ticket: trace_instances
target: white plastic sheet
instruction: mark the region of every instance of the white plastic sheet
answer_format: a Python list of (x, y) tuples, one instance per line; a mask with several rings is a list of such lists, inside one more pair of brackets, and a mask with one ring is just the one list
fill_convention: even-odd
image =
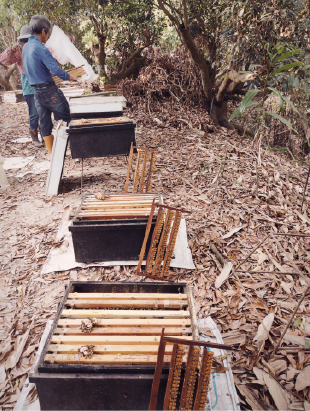
[(46, 47), (50, 50), (54, 58), (61, 64), (70, 63), (76, 67), (82, 65), (85, 70), (87, 75), (82, 76), (82, 79), (92, 82), (97, 79), (98, 76), (96, 75), (87, 61), (82, 55), (79, 51), (65, 34), (58, 26), (54, 26), (51, 35), (49, 39), (46, 43)]
[[(236, 390), (234, 383), (233, 375), (231, 370), (229, 356), (223, 360), (223, 364), (227, 369), (227, 371), (223, 373), (213, 373), (211, 376), (211, 380), (208, 398), (208, 402), (206, 406), (206, 411), (240, 411), (239, 399)], [(203, 319), (199, 319), (198, 322), (200, 340), (214, 342), (223, 344), (223, 340), (215, 322), (213, 321), (211, 317), (208, 317)], [(215, 357), (217, 356), (224, 355), (227, 351), (216, 349), (212, 349)], [(202, 333), (204, 328), (212, 332), (215, 337), (210, 337)]]
[(31, 162), (34, 160), (35, 156), (30, 156), (32, 157), (14, 157), (6, 158), (5, 157), (3, 166), (4, 170), (19, 169), (21, 169), (25, 167)]

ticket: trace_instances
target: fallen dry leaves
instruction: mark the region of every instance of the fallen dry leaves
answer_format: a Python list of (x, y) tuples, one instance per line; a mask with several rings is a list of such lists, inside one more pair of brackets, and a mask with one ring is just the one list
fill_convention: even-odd
[[(273, 349), (304, 290), (305, 282), (295, 269), (308, 276), (310, 272), (310, 240), (305, 237), (278, 237), (280, 245), (271, 237), (257, 249), (241, 267), (242, 271), (234, 272), (238, 264), (270, 233), (299, 233), (310, 234), (309, 206), (310, 198), (307, 193), (305, 211), (299, 210), (307, 169), (282, 156), (262, 149), (262, 165), (259, 171), (258, 197), (255, 196), (257, 177), (256, 163), (257, 155), (250, 141), (226, 130), (211, 125), (208, 134), (198, 128), (204, 128), (196, 109), (192, 109), (195, 127), (176, 130), (175, 113), (171, 124), (168, 117), (158, 122), (158, 113), (153, 113), (151, 104), (149, 113), (135, 106), (125, 114), (138, 122), (137, 141), (140, 145), (158, 150), (156, 169), (153, 181), (153, 190), (164, 194), (164, 202), (192, 209), (192, 214), (187, 219), (189, 243), (197, 269), (192, 271), (171, 268), (170, 273), (176, 281), (186, 281), (193, 286), (198, 317), (212, 316), (221, 331), (224, 342), (235, 346), (231, 363), (242, 409), (308, 409), (310, 401), (309, 377), (310, 357), (310, 331), (309, 296), (303, 301), (278, 351), (273, 355)], [(44, 193), (46, 174), (26, 176), (20, 179), (10, 178), (11, 188), (0, 193), (1, 212), (0, 249), (0, 406), (4, 409), (13, 408), (32, 365), (37, 348), (47, 320), (54, 317), (65, 286), (71, 280), (114, 280), (141, 281), (141, 277), (135, 276), (135, 268), (119, 267), (80, 269), (40, 276), (40, 271), (52, 246), (64, 247), (63, 241), (55, 245), (55, 236), (62, 219), (72, 215), (80, 200), (80, 163), (67, 156), (59, 197), (46, 199)], [(4, 126), (0, 131), (0, 151), (3, 157), (36, 155), (36, 162), (50, 158), (46, 150), (34, 148), (30, 145), (12, 144), (10, 139), (27, 136), (28, 127), (25, 104), (1, 105), (1, 116)], [(123, 191), (127, 166), (123, 158), (84, 159), (84, 191), (110, 193)], [(217, 248), (227, 265), (221, 263), (210, 249), (211, 243)], [(187, 123), (192, 113), (189, 108), (185, 113)], [(225, 269), (224, 281), (216, 281)]]

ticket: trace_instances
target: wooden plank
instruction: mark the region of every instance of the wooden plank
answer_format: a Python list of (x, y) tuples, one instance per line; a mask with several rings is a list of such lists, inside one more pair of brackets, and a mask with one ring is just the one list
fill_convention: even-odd
[(139, 257), (139, 260), (136, 273), (139, 273), (141, 268), (142, 262), (145, 254), (147, 242), (151, 228), (153, 219), (153, 217), (155, 214), (155, 210), (156, 206), (155, 204), (155, 200), (154, 198), (152, 205), (151, 213), (150, 213), (148, 221), (144, 238), (142, 246)]
[[(171, 327), (181, 326), (183, 327), (187, 326), (191, 326), (191, 319), (133, 319), (127, 318), (125, 319), (97, 319), (96, 327), (106, 327), (110, 326), (119, 327), (127, 327), (132, 326), (147, 327), (151, 326), (153, 327), (158, 326), (162, 327), (164, 326), (166, 330)], [(78, 327), (82, 324), (82, 319), (59, 319), (57, 326), (60, 327)]]
[(152, 205), (148, 203), (143, 204), (141, 203), (120, 203), (110, 204), (106, 204), (102, 203), (104, 204), (88, 205), (82, 205), (81, 209), (84, 210), (96, 210), (109, 209), (113, 210), (116, 209), (131, 208), (135, 210), (138, 208), (151, 208)]
[[(94, 345), (93, 350), (94, 354), (138, 354), (136, 353), (157, 355), (158, 349), (158, 345), (140, 345), (137, 347), (134, 345)], [(79, 349), (82, 345), (57, 344), (50, 344), (48, 348), (48, 352), (63, 354), (77, 354)], [(172, 354), (173, 345), (166, 345), (165, 354)]]
[[(106, 194), (106, 197), (110, 202), (113, 198), (113, 200), (117, 200), (122, 199), (120, 200), (134, 199), (132, 200), (141, 199), (151, 199), (159, 197), (155, 194), (149, 193), (131, 193), (129, 194)], [(87, 196), (84, 201), (85, 202), (95, 200), (93, 201), (98, 201), (98, 199), (93, 195), (89, 196)], [(106, 200), (101, 200), (104, 201)]]
[(111, 201), (107, 200), (86, 202), (85, 204), (83, 201), (82, 207), (98, 206), (115, 205), (119, 206), (120, 205), (152, 205), (152, 199), (131, 199), (125, 200), (127, 199), (121, 199), (123, 200), (115, 201)]
[(99, 215), (95, 216), (94, 215), (90, 216), (81, 216), (83, 217), (78, 216), (77, 218), (80, 220), (90, 220), (90, 221), (94, 220), (94, 221), (98, 220), (102, 221), (103, 220), (119, 220), (130, 219), (130, 220), (138, 218), (140, 219), (143, 218), (147, 218), (147, 216), (140, 214), (142, 215), (133, 214), (135, 215), (120, 215), (114, 216), (112, 215), (103, 217)]
[(61, 314), (62, 317), (77, 318), (93, 318), (91, 317), (100, 318), (112, 318), (116, 317), (123, 318), (159, 318), (190, 318), (190, 312), (181, 310), (98, 310), (68, 309), (64, 309)]
[(97, 299), (95, 300), (104, 299), (114, 299), (119, 300), (123, 299), (130, 300), (162, 300), (187, 300), (187, 294), (178, 293), (82, 293), (77, 292), (68, 294), (68, 299)]
[[(129, 335), (145, 335), (143, 336), (152, 335), (161, 335), (162, 327), (97, 327), (95, 326), (92, 331), (87, 333), (82, 331), (80, 328), (66, 327), (60, 327), (55, 329), (54, 335)], [(192, 333), (191, 327), (168, 327), (165, 331), (165, 335), (187, 335)]]
[(124, 190), (124, 193), (127, 193), (128, 191), (129, 180), (131, 168), (132, 161), (133, 155), (133, 144), (131, 141), (131, 146), (129, 156), (128, 162), (128, 166), (126, 178)]
[(64, 122), (62, 120), (57, 126), (54, 135), (54, 139), (50, 166), (46, 183), (46, 190), (45, 195), (48, 197), (53, 195), (57, 195), (62, 174), (64, 164), (65, 152), (66, 152), (68, 136), (66, 127)]
[[(147, 365), (156, 364), (157, 360), (157, 355), (97, 355), (93, 355), (92, 358), (88, 359), (79, 354), (72, 355), (68, 354), (47, 354), (45, 357), (45, 363), (70, 364), (109, 364), (113, 365), (118, 364), (132, 364)], [(166, 355), (164, 358), (164, 363), (168, 364), (170, 361), (170, 355)]]
[(144, 309), (142, 308), (167, 309), (179, 309), (184, 307), (188, 305), (187, 301), (179, 300), (132, 300), (129, 301), (125, 300), (116, 300), (102, 299), (98, 300), (76, 299), (71, 299), (66, 301), (65, 305), (74, 308), (123, 308), (121, 309), (137, 308)]
[[(66, 344), (76, 344), (89, 345), (87, 344), (101, 345), (105, 343), (112, 345), (121, 345), (119, 344), (128, 345), (158, 345), (160, 341), (160, 336), (95, 336), (91, 335), (71, 336), (61, 336), (53, 335), (51, 339), (51, 343)], [(192, 336), (185, 336), (181, 338), (184, 340), (192, 340)]]
[(141, 211), (138, 209), (130, 211), (130, 210), (108, 212), (106, 211), (102, 211), (98, 212), (94, 211), (83, 211), (78, 214), (78, 217), (83, 217), (81, 216), (89, 217), (93, 215), (93, 216), (98, 217), (102, 216), (110, 217), (117, 216), (115, 217), (119, 218), (122, 216), (128, 217), (129, 216), (133, 216), (133, 217), (141, 215), (142, 216), (147, 216), (147, 218), (150, 214), (151, 213), (147, 210), (141, 210)]
[(81, 215), (83, 216), (78, 215), (77, 218), (81, 220), (102, 220), (106, 219), (115, 220), (134, 219), (139, 218), (147, 218), (148, 216), (148, 214), (142, 213), (133, 213), (135, 214), (131, 214), (105, 215)]

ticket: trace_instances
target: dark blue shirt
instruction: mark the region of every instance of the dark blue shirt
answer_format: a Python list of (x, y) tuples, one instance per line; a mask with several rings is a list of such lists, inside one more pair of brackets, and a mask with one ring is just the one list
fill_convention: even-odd
[(28, 42), (24, 45), (22, 54), (23, 60), (23, 64), (24, 70), (30, 85), (34, 85), (41, 84), (51, 81), (53, 81), (51, 73), (57, 76), (63, 80), (69, 80), (70, 74), (63, 70), (59, 68), (57, 64), (50, 51), (42, 44), (37, 36), (30, 36)]

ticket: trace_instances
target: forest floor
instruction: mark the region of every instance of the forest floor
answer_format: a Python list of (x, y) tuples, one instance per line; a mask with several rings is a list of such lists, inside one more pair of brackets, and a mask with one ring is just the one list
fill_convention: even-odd
[[(310, 342), (304, 337), (310, 337), (310, 299), (307, 295), (301, 304), (285, 338), (274, 356), (272, 352), (285, 326), (307, 286), (304, 277), (310, 274), (310, 237), (270, 236), (246, 261), (240, 268), (243, 272), (234, 273), (221, 283), (218, 278), (223, 269), (221, 262), (211, 251), (210, 246), (215, 246), (224, 259), (235, 267), (269, 234), (310, 234), (310, 189), (306, 195), (305, 210), (301, 211), (301, 197), (308, 169), (274, 151), (261, 149), (261, 168), (256, 168), (257, 150), (249, 140), (219, 127), (209, 134), (193, 128), (181, 131), (163, 124), (150, 114), (137, 113), (128, 110), (124, 113), (137, 122), (137, 144), (158, 150), (152, 191), (163, 193), (165, 202), (190, 209), (193, 213), (186, 218), (189, 241), (196, 270), (171, 269), (170, 274), (175, 281), (184, 281), (193, 286), (196, 309), (199, 318), (211, 316), (217, 324), (225, 343), (234, 345), (235, 350), (231, 356), (231, 363), (242, 409), (310, 409)], [(74, 212), (81, 199), (80, 188), (81, 163), (67, 156), (59, 196), (50, 198), (45, 197), (46, 170), (39, 174), (28, 174), (21, 178), (9, 177), (10, 187), (0, 193), (0, 408), (9, 409), (14, 407), (35, 357), (35, 353), (47, 321), (54, 318), (66, 284), (71, 280), (142, 281), (136, 276), (134, 267), (119, 267), (76, 269), (42, 276), (41, 271), (51, 247), (56, 246), (55, 237), (61, 222)], [(26, 103), (14, 104), (0, 104), (0, 153), (4, 158), (35, 156), (34, 162), (50, 161), (50, 155), (46, 149), (38, 149), (29, 144), (12, 143), (13, 138), (28, 137), (28, 120)], [(84, 160), (84, 191), (110, 193), (123, 191), (127, 167), (125, 160), (118, 158)], [(143, 116), (149, 119), (143, 123)]]

